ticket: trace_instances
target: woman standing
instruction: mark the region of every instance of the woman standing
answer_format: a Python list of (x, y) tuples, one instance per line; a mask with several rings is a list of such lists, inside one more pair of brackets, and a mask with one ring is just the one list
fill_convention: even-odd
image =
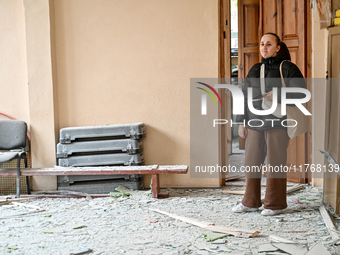
[[(263, 99), (270, 103), (273, 99), (273, 88), (278, 88), (277, 98), (279, 104), (281, 101), (281, 95), (280, 90), (282, 86), (281, 81), (280, 66), (282, 62), (282, 73), (287, 87), (295, 87), (306, 88), (303, 76), (297, 66), (291, 62), (286, 60), (290, 60), (290, 55), (287, 47), (276, 34), (268, 33), (262, 36), (260, 44), (260, 51), (262, 58), (261, 63), (255, 64), (250, 70), (245, 81), (244, 93), (245, 97), (245, 115), (237, 115), (237, 122), (245, 122), (247, 126), (239, 125), (239, 136), (246, 139), (245, 146), (245, 167), (262, 166), (267, 155), (267, 165), (272, 167), (279, 166), (285, 166), (287, 158), (287, 151), (289, 140), (286, 127), (281, 123), (287, 117), (274, 114), (264, 116), (256, 115), (250, 111), (247, 105), (247, 91), (248, 87), (252, 87), (253, 93), (253, 105), (256, 110), (263, 110)], [(287, 180), (285, 171), (275, 172), (268, 171), (267, 176), (266, 193), (264, 203), (264, 209), (261, 214), (267, 216), (279, 214), (282, 210), (287, 207), (286, 194), (286, 182)], [(246, 189), (244, 197), (241, 203), (232, 208), (232, 212), (243, 212), (256, 211), (262, 206), (261, 197), (261, 181), (262, 171), (246, 172)], [(265, 78), (265, 93), (261, 91), (261, 84), (260, 80), (261, 66), (263, 67), (262, 72)], [(295, 93), (288, 93), (287, 98), (300, 98), (302, 95)]]

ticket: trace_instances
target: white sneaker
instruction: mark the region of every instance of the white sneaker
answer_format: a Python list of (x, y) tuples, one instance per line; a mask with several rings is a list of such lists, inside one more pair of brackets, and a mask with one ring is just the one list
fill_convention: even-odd
[(282, 213), (282, 210), (276, 210), (268, 209), (264, 209), (263, 211), (262, 209), (261, 215), (266, 216), (272, 216)]
[(247, 212), (251, 212), (259, 210), (259, 208), (252, 208), (244, 206), (242, 203), (240, 203), (238, 204), (232, 208), (232, 211), (236, 213)]

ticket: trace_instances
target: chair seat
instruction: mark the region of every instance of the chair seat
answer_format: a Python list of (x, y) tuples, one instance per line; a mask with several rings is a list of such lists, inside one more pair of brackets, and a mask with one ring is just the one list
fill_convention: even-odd
[(13, 160), (19, 157), (21, 153), (22, 152), (0, 152), (0, 163), (5, 163)]

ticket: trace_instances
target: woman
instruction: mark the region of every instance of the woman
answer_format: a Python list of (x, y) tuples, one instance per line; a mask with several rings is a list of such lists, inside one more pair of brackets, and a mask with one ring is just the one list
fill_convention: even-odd
[[(287, 87), (296, 87), (305, 88), (306, 86), (302, 75), (298, 67), (290, 61), (290, 55), (287, 47), (276, 34), (268, 33), (261, 38), (260, 47), (260, 51), (262, 58), (261, 63), (255, 64), (249, 72), (245, 81), (244, 93), (245, 97), (245, 115), (237, 115), (237, 122), (245, 122), (247, 126), (239, 125), (239, 136), (246, 139), (245, 146), (245, 167), (258, 166), (258, 170), (262, 166), (267, 155), (267, 166), (285, 166), (287, 158), (287, 150), (289, 142), (286, 127), (282, 125), (282, 120), (286, 120), (286, 116), (274, 115), (265, 115), (267, 116), (256, 115), (250, 111), (247, 105), (247, 89), (252, 86), (253, 104), (254, 108), (258, 110), (263, 110), (263, 100), (270, 103), (273, 99), (273, 88), (277, 87), (277, 95), (278, 103), (282, 102), (280, 90), (282, 86), (281, 81), (280, 66), (282, 62), (282, 73)], [(279, 214), (283, 209), (287, 207), (286, 196), (286, 174), (284, 171), (276, 172), (267, 171), (267, 178), (266, 193), (264, 203), (264, 209), (261, 214), (267, 216)], [(256, 211), (262, 206), (261, 197), (261, 181), (262, 171), (256, 171), (246, 172), (246, 189), (244, 197), (241, 203), (232, 208), (232, 212), (241, 212)], [(265, 93), (261, 91), (260, 73), (262, 64), (264, 68)], [(296, 93), (288, 93), (286, 98), (299, 98), (303, 96)]]

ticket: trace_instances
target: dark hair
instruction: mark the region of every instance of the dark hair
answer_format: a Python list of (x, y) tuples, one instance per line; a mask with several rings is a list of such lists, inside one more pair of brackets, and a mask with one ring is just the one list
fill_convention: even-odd
[(281, 45), (281, 41), (278, 35), (274, 33), (269, 32), (264, 34), (265, 35), (273, 35), (275, 37), (277, 44), (277, 45)]

